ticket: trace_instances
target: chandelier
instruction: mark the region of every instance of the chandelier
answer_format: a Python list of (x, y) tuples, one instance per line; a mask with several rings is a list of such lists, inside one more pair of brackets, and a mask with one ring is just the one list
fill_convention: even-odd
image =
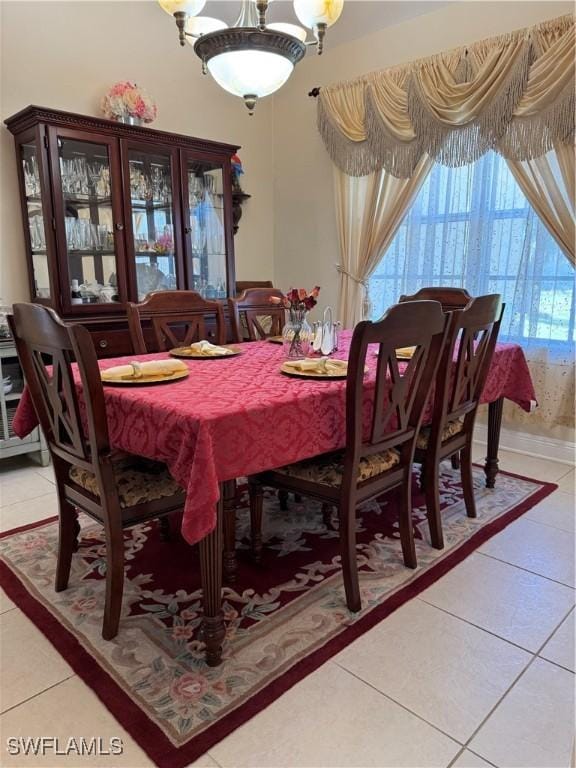
[[(202, 70), (205, 75), (208, 71), (223, 89), (243, 99), (252, 116), (258, 99), (276, 92), (289, 78), (296, 64), (304, 57), (308, 46), (316, 46), (318, 54), (322, 53), (327, 28), (337, 21), (342, 11), (344, 0), (294, 0), (293, 5), (297, 18), (307, 29), (292, 23), (265, 23), (269, 0), (243, 0), (240, 15), (231, 28), (217, 18), (198, 16), (207, 0), (158, 0), (160, 7), (175, 18), (181, 46), (189, 42), (202, 62)], [(312, 31), (313, 39), (307, 41), (308, 29)]]

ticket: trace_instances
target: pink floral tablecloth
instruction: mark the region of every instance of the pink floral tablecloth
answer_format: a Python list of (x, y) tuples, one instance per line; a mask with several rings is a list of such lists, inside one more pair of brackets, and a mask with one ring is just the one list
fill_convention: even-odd
[[(170, 384), (135, 388), (105, 386), (110, 441), (113, 448), (165, 462), (174, 478), (187, 492), (182, 528), (183, 536), (191, 543), (198, 541), (214, 529), (220, 482), (252, 474), (343, 447), (345, 443), (345, 382), (305, 380), (284, 376), (279, 370), (283, 357), (282, 347), (268, 342), (242, 344), (242, 354), (234, 358), (186, 361), (191, 373), (188, 378)], [(498, 343), (481, 401), (490, 402), (505, 396), (528, 412), (536, 398), (527, 364), (521, 346)], [(13, 422), (15, 433), (22, 438), (36, 426), (37, 419), (29, 397), (25, 391)], [(160, 354), (100, 361), (102, 369), (133, 359), (159, 359), (167, 356)], [(342, 335), (342, 351), (336, 356), (346, 358), (351, 335), (349, 331)], [(376, 357), (368, 353), (368, 382), (374, 379)]]

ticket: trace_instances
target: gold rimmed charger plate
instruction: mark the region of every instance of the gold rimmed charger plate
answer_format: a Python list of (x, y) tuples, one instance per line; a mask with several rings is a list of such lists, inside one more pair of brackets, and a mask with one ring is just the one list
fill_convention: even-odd
[[(322, 373), (314, 371), (300, 371), (296, 370), (284, 363), (283, 363), (280, 369), (281, 373), (291, 377), (318, 380), (342, 380), (347, 378), (347, 368), (343, 369), (341, 373)], [(365, 367), (364, 372), (367, 373), (369, 369)]]
[(193, 360), (211, 360), (224, 359), (242, 354), (242, 351), (238, 347), (225, 345), (218, 345), (229, 350), (228, 354), (208, 355), (203, 355), (187, 347), (182, 347), (171, 349), (169, 352), (170, 355), (177, 358), (183, 358)]
[[(414, 354), (416, 347), (407, 347), (403, 348), (395, 349), (395, 355), (397, 359), (403, 361), (407, 361), (411, 360)], [(378, 350), (374, 350), (374, 356), (378, 356), (379, 352)]]
[(283, 344), (283, 337), (281, 336), (272, 336), (267, 338), (267, 341), (274, 344)]
[(123, 386), (142, 386), (162, 384), (171, 382), (183, 379), (189, 376), (189, 370), (184, 371), (177, 371), (168, 375), (156, 374), (144, 375), (137, 378), (129, 378), (107, 379), (101, 378), (102, 383), (106, 385)]

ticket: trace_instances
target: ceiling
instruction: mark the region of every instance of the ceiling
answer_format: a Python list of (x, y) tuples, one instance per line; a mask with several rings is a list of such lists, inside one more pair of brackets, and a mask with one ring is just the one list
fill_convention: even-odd
[[(327, 44), (331, 47), (354, 40), (381, 29), (398, 24), (406, 20), (432, 12), (441, 7), (448, 5), (448, 1), (418, 0), (346, 0), (342, 14), (337, 24), (327, 32)], [(217, 17), (231, 26), (239, 15), (241, 0), (208, 0), (200, 15)], [(291, 2), (287, 0), (275, 0), (270, 4), (267, 16), (268, 21), (281, 21), (298, 23)]]

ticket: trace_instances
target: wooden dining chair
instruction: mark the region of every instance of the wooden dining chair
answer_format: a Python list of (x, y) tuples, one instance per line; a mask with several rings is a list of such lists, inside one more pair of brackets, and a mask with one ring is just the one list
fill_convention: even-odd
[[(455, 287), (439, 286), (437, 287), (424, 287), (412, 295), (402, 295), (399, 299), (400, 303), (411, 301), (430, 300), (439, 301), (444, 312), (451, 312), (466, 307), (473, 297), (465, 289)], [(460, 459), (458, 453), (451, 455), (451, 463), (453, 468), (457, 470), (460, 466)]]
[(419, 290), (413, 295), (402, 295), (399, 299), (399, 303), (414, 301), (430, 300), (437, 301), (441, 304), (444, 312), (448, 312), (464, 308), (473, 298), (464, 288), (437, 286), (439, 287), (424, 287)]
[(273, 288), (253, 288), (245, 290), (238, 298), (229, 298), (229, 306), (234, 338), (235, 342), (262, 340), (274, 336), (280, 336), (285, 322), (286, 311), (281, 304), (273, 304), (271, 298), (283, 299), (283, 293)]
[[(180, 346), (185, 346), (200, 340), (208, 340), (212, 335), (218, 345), (226, 342), (226, 330), (222, 303), (205, 299), (196, 291), (158, 291), (148, 294), (142, 303), (127, 303), (127, 311), (129, 330), (135, 354), (144, 354), (148, 352), (165, 351)], [(145, 340), (145, 329), (150, 325), (155, 344), (147, 344)]]
[(262, 281), (236, 281), (236, 295), (238, 296), (242, 294), (245, 290), (253, 288), (273, 288), (273, 282), (269, 280)]
[(432, 543), (435, 548), (443, 548), (443, 543), (439, 491), (439, 465), (442, 460), (459, 453), (462, 485), (466, 509), (468, 517), (476, 517), (472, 468), (472, 442), (476, 414), (496, 344), (504, 308), (499, 294), (476, 297), (462, 310), (449, 313), (449, 329), (436, 380), (431, 424), (422, 428), (416, 442), (415, 463), (421, 463), (425, 480), (422, 485), (425, 492), (427, 511)]
[[(183, 509), (185, 494), (163, 464), (131, 455), (114, 453), (110, 446), (104, 395), (96, 353), (89, 331), (78, 324), (64, 325), (52, 309), (32, 304), (15, 304), (9, 322), (34, 408), (47, 441), (54, 467), (59, 504), (59, 540), (55, 586), (56, 591), (66, 590), (68, 584), (73, 553), (76, 549), (79, 530), (77, 511), (81, 511), (104, 526), (106, 546), (106, 585), (102, 636), (108, 641), (117, 635), (121, 610), (124, 579), (124, 528), (155, 518), (161, 518)], [(83, 393), (80, 406), (71, 365), (76, 360)]]
[[(402, 549), (405, 566), (415, 568), (417, 564), (411, 516), (412, 461), (424, 409), (445, 342), (448, 319), (437, 302), (424, 301), (392, 306), (379, 322), (362, 321), (355, 328), (351, 342), (346, 389), (346, 449), (293, 464), (249, 478), (251, 520), (256, 552), (261, 546), (261, 523), (264, 486), (278, 487), (313, 497), (337, 507), (339, 518), (339, 536), (347, 606), (353, 612), (361, 609), (356, 551), (356, 507), (390, 489), (398, 486), (402, 489), (399, 516)], [(368, 383), (364, 376), (369, 344), (378, 344), (377, 379)], [(406, 346), (416, 346), (414, 355), (407, 364), (399, 363), (394, 350)], [(367, 407), (370, 414), (368, 430), (363, 418)]]

